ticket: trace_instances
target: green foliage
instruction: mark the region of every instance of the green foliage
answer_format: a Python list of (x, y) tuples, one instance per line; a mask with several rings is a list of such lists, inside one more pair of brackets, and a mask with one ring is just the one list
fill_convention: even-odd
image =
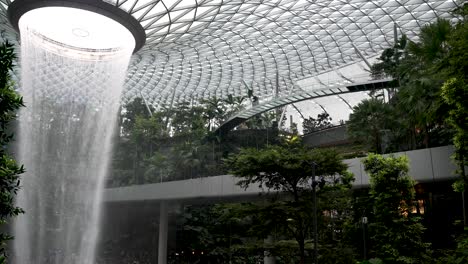
[(321, 212), (319, 219), (319, 241), (320, 245), (319, 250), (319, 263), (355, 263), (356, 254), (356, 250), (353, 245), (354, 238), (349, 235), (352, 228), (352, 217), (354, 208), (352, 202), (352, 192), (349, 185), (341, 184), (327, 184), (321, 188), (318, 194), (318, 212)]
[(345, 177), (338, 177), (337, 179), (349, 182), (349, 176), (346, 165), (341, 161), (340, 156), (334, 149), (318, 149), (310, 150), (306, 148), (299, 142), (287, 142), (286, 144), (269, 146), (261, 150), (250, 148), (243, 149), (237, 154), (229, 157), (225, 162), (231, 173), (237, 177), (241, 178), (238, 184), (245, 188), (252, 184), (257, 184), (261, 187), (265, 187), (270, 190), (283, 191), (290, 193), (294, 196), (298, 195), (305, 189), (309, 188), (307, 184), (312, 174), (312, 162), (318, 164), (316, 171), (316, 175), (320, 177), (320, 182), (325, 183), (326, 177), (336, 175)]
[(468, 229), (466, 226), (463, 233), (456, 238), (456, 240), (457, 244), (455, 249), (447, 250), (445, 252), (444, 256), (440, 257), (437, 261), (436, 263), (445, 264), (457, 264), (468, 263)]
[(384, 264), (384, 263), (381, 259), (375, 258), (371, 258), (373, 259), (362, 261), (363, 262), (359, 262), (359, 264)]
[[(187, 207), (183, 215), (184, 230), (178, 243), (179, 252), (182, 248), (184, 252), (201, 251), (205, 252), (205, 256), (216, 263), (228, 263), (230, 259), (232, 263), (249, 263), (249, 258), (255, 258), (262, 259), (265, 251), (272, 255), (281, 263), (300, 263), (299, 253), (300, 247), (293, 235), (297, 233), (297, 218), (298, 213), (308, 217), (304, 222), (309, 233), (310, 231), (312, 210), (310, 197), (306, 197), (300, 206), (282, 198), (251, 203), (214, 205), (210, 206), (193, 206)], [(319, 258), (320, 263), (354, 263), (355, 250), (343, 240), (344, 226), (342, 222), (346, 219), (347, 211), (350, 210), (349, 203), (344, 197), (350, 192), (347, 188), (342, 194), (323, 191), (319, 193), (319, 205), (320, 211), (334, 211), (333, 216), (319, 214), (319, 235), (320, 239)], [(313, 241), (306, 238), (304, 242), (304, 250), (310, 254), (313, 249)], [(337, 187), (336, 191), (341, 188)]]
[[(401, 62), (399, 69), (399, 76), (401, 87), (395, 98), (395, 104), (399, 111), (398, 114), (404, 117), (402, 124), (413, 129), (414, 137), (422, 136), (419, 140), (426, 147), (430, 147), (431, 143), (439, 141), (436, 138), (440, 133), (447, 138), (447, 126), (445, 122), (445, 118), (447, 114), (446, 105), (440, 96), (442, 84), (447, 77), (443, 70), (441, 72), (439, 64), (446, 56), (449, 49), (447, 43), (452, 27), (449, 21), (441, 19), (436, 20), (436, 22), (423, 26), (419, 35), (420, 41), (416, 42), (409, 41), (407, 49), (407, 56)], [(416, 148), (419, 143), (415, 142)]]
[(245, 123), (241, 126), (245, 126), (250, 129), (260, 129), (271, 128), (275, 127), (276, 124), (277, 126), (276, 118), (277, 120), (277, 115), (276, 110), (271, 110), (273, 111), (268, 111), (257, 115), (244, 122)]
[(423, 243), (422, 238), (424, 228), (420, 222), (420, 219), (412, 214), (415, 193), (414, 186), (414, 182), (408, 175), (408, 160), (406, 156), (396, 157), (390, 157), (386, 158), (375, 154), (371, 154), (363, 160), (364, 165), (371, 178), (371, 186), (369, 194), (373, 205), (373, 222), (369, 224), (369, 230), (373, 247), (373, 255), (383, 260), (384, 263), (427, 263), (429, 260), (429, 244)]
[[(241, 150), (238, 154), (230, 156), (225, 162), (231, 173), (240, 179), (238, 184), (245, 188), (255, 184), (270, 191), (280, 191), (287, 197), (262, 206), (257, 205), (250, 209), (250, 215), (254, 215), (260, 220), (257, 225), (253, 224), (253, 230), (259, 235), (265, 237), (273, 230), (293, 237), (297, 242), (300, 262), (304, 264), (306, 247), (305, 241), (312, 225), (312, 201), (310, 191), (312, 168), (312, 163), (316, 164), (315, 172), (319, 179), (319, 191), (325, 198), (327, 193), (330, 201), (334, 191), (349, 189), (354, 177), (347, 172), (347, 166), (343, 163), (339, 154), (333, 149), (306, 149), (297, 138), (293, 137), (282, 145), (270, 146), (259, 150), (250, 148)], [(339, 219), (342, 215), (342, 211), (337, 208), (331, 203), (321, 209), (326, 209)]]
[(351, 113), (348, 123), (347, 122), (348, 133), (351, 138), (361, 143), (365, 143), (371, 151), (382, 153), (386, 149), (385, 144), (385, 137), (387, 132), (394, 128), (395, 124), (394, 110), (390, 104), (386, 103), (379, 99), (374, 98), (363, 101), (353, 108), (353, 113)]
[(455, 130), (453, 141), (456, 150), (455, 155), (455, 159), (459, 166), (459, 173), (462, 177), (461, 181), (458, 185), (457, 191), (468, 190), (468, 180), (466, 177), (465, 167), (468, 163), (468, 72), (468, 23), (465, 22), (468, 15), (468, 6), (466, 3), (459, 11), (460, 15), (464, 18), (456, 25), (450, 36), (448, 43), (451, 48), (445, 60), (440, 63), (449, 77), (445, 82), (442, 88), (442, 96), (449, 109), (447, 117), (447, 121)]
[[(16, 162), (7, 152), (7, 146), (14, 136), (8, 130), (10, 124), (16, 117), (16, 111), (23, 106), (23, 99), (13, 90), (13, 85), (10, 79), (10, 71), (12, 70), (15, 57), (13, 46), (8, 43), (4, 43), (0, 48), (0, 144), (1, 142), (0, 154), (0, 225), (4, 226), (9, 219), (19, 214), (24, 213), (22, 209), (14, 205), (14, 198), (20, 188), (19, 174), (24, 172), (23, 166), (19, 166)], [(7, 254), (5, 250), (5, 243), (13, 237), (3, 232), (0, 235), (0, 263), (5, 263), (7, 259)]]
[(406, 48), (408, 41), (407, 36), (403, 35), (399, 42), (395, 44), (393, 48), (389, 48), (384, 50), (379, 58), (380, 62), (376, 63), (371, 66), (371, 73), (374, 78), (380, 78), (386, 76), (397, 78), (399, 75), (399, 71), (400, 61), (407, 55)]
[(219, 206), (192, 206), (185, 208), (183, 218), (184, 224), (180, 248), (187, 252), (195, 251), (203, 251), (209, 258), (214, 259), (219, 263), (227, 262), (231, 255), (230, 245), (235, 244), (239, 238), (238, 235), (240, 230), (236, 222), (229, 223), (225, 220), (225, 216), (229, 211)]
[[(387, 89), (390, 98), (388, 103), (378, 108), (378, 102), (373, 103), (377, 112), (374, 116), (361, 105), (355, 109), (355, 119), (350, 118), (350, 122), (353, 126), (350, 130), (350, 135), (359, 141), (366, 142), (370, 139), (370, 150), (380, 153), (384, 152), (378, 144), (385, 134), (376, 133), (377, 129), (389, 132), (388, 137), (389, 142), (381, 145), (388, 146), (393, 151), (398, 151), (418, 148), (444, 145), (448, 144), (452, 132), (446, 123), (447, 105), (441, 96), (441, 88), (448, 75), (446, 69), (448, 64), (447, 59), (453, 47), (460, 44), (450, 43), (454, 28), (449, 21), (439, 18), (436, 22), (423, 26), (419, 34), (419, 42), (413, 42), (404, 35), (392, 48), (386, 49), (381, 53), (380, 61), (372, 66), (371, 70), (374, 77), (379, 78), (383, 76), (388, 76), (398, 80), (400, 86), (398, 90)], [(372, 117), (382, 114), (373, 126), (373, 130), (367, 128), (376, 120)], [(464, 50), (460, 48), (460, 55), (466, 56)], [(365, 117), (369, 114), (371, 118)]]
[[(108, 184), (114, 186), (159, 182), (164, 181), (225, 174), (225, 170), (222, 166), (221, 159), (245, 146), (261, 147), (266, 144), (274, 144), (278, 141), (279, 133), (277, 129), (264, 129), (245, 131), (223, 135), (216, 134), (211, 131), (226, 119), (230, 112), (240, 109), (245, 98), (231, 96), (223, 100), (215, 97), (195, 103), (182, 102), (175, 105), (170, 109), (154, 109), (151, 105), (147, 106), (142, 98), (137, 98), (122, 107), (119, 137), (116, 138), (116, 143), (113, 166), (113, 172)], [(263, 124), (267, 119), (262, 117), (258, 120)]]
[(457, 247), (455, 251), (454, 251), (452, 255), (448, 256), (445, 263), (450, 264), (455, 264), (468, 263), (468, 228), (465, 227), (465, 233), (457, 239)]
[(468, 14), (468, 5), (465, 3), (461, 8), (457, 10), (458, 15), (460, 16), (460, 20), (455, 25), (450, 33), (447, 43), (448, 47), (448, 51), (447, 55), (444, 60), (440, 61), (439, 68), (447, 72), (450, 77), (454, 77), (456, 76), (461, 77), (466, 80), (466, 77), (468, 73), (468, 55), (466, 51), (468, 44), (467, 35), (468, 37), (468, 26), (467, 22)]
[(448, 118), (448, 122), (455, 128), (455, 132), (453, 142), (456, 150), (455, 155), (455, 159), (459, 165), (459, 173), (461, 176), (463, 183), (458, 190), (459, 191), (467, 189), (467, 182), (464, 165), (468, 164), (468, 96), (467, 98), (468, 90), (468, 85), (463, 79), (454, 77), (446, 81), (442, 89), (442, 95), (445, 101), (450, 107)]
[(408, 49), (410, 57), (410, 61), (414, 64), (411, 70), (413, 74), (434, 70), (433, 66), (439, 61), (444, 59), (448, 51), (447, 41), (452, 30), (452, 27), (449, 20), (439, 19), (438, 20), (423, 27), (422, 28), (419, 34), (420, 42), (414, 42), (410, 41), (408, 45)]
[[(122, 129), (123, 134), (127, 134), (131, 133), (134, 128), (137, 121), (137, 118), (146, 118), (150, 117), (150, 114), (147, 109), (143, 99), (141, 98), (135, 98), (134, 100), (126, 104), (123, 112), (121, 115), (121, 119), (120, 124), (121, 122)], [(155, 110), (153, 109), (148, 109), (151, 110)]]
[(329, 115), (328, 113), (324, 112), (317, 115), (317, 118), (310, 117), (306, 119), (303, 120), (303, 134), (307, 134), (315, 131), (327, 128), (332, 126), (332, 122), (331, 124), (332, 119)]
[[(393, 48), (384, 50), (380, 58), (381, 62), (374, 64), (371, 70), (374, 76), (390, 76), (399, 80), (401, 87), (389, 103), (394, 106), (393, 114), (394, 118), (392, 133), (395, 143), (401, 146), (402, 139), (410, 143), (411, 148), (436, 146), (450, 143), (449, 139), (453, 137), (453, 143), (456, 149), (455, 158), (459, 166), (459, 174), (463, 176), (453, 187), (459, 191), (466, 190), (468, 184), (465, 169), (468, 159), (468, 103), (467, 99), (468, 89), (468, 27), (466, 21), (468, 15), (468, 5), (465, 3), (456, 10), (459, 20), (454, 24), (447, 20), (440, 19), (421, 28), (418, 42), (408, 41), (405, 35)], [(364, 136), (359, 137), (358, 132), (366, 130), (358, 125), (360, 120), (353, 120), (350, 134), (354, 137), (363, 140)], [(360, 119), (365, 118), (365, 113), (360, 115)], [(380, 121), (388, 121), (383, 117)], [(354, 116), (360, 113), (355, 111)], [(379, 151), (377, 147), (373, 149)]]
[(261, 206), (262, 202), (254, 204), (250, 203), (234, 204), (227, 204), (196, 206), (190, 206), (186, 208), (183, 217), (183, 232), (178, 243), (179, 251), (181, 248), (185, 252), (200, 251), (204, 252), (204, 260), (213, 263), (258, 263), (259, 260), (263, 259), (264, 251), (267, 250), (275, 256), (280, 256), (282, 260), (292, 260), (297, 258), (295, 252), (298, 247), (296, 241), (284, 240), (275, 241), (271, 243), (263, 241), (263, 237), (257, 237), (252, 226), (256, 226), (260, 227), (261, 223), (258, 214), (252, 213), (256, 206)]

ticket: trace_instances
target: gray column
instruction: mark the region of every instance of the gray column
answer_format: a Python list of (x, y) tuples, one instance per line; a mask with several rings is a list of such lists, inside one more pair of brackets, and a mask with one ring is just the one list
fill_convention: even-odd
[(158, 264), (167, 264), (167, 248), (168, 226), (168, 211), (166, 202), (162, 201), (161, 200), (160, 207), (159, 229), (158, 254)]
[[(264, 264), (275, 264), (276, 262), (276, 260), (274, 256), (272, 256), (270, 252), (266, 250), (264, 252)], [(272, 244), (274, 241), (273, 236), (269, 235), (265, 240), (264, 238), (264, 244)]]

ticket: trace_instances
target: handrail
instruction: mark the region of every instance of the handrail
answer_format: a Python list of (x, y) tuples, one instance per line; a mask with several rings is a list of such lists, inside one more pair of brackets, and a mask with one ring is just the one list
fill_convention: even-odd
[(281, 92), (277, 95), (272, 95), (261, 99), (254, 104), (251, 102), (250, 106), (246, 104), (238, 111), (230, 116), (219, 126), (217, 130), (220, 130), (223, 126), (236, 119), (248, 119), (254, 115), (286, 105), (297, 102), (326, 96), (356, 92), (356, 90), (348, 89), (352, 87), (367, 86), (367, 90), (375, 89), (375, 87), (392, 86), (391, 82), (395, 79), (386, 77), (377, 79), (369, 74), (360, 74), (349, 78), (349, 80), (343, 79), (329, 80), (328, 82), (316, 83), (312, 85), (301, 86), (297, 85), (298, 89), (289, 90)]

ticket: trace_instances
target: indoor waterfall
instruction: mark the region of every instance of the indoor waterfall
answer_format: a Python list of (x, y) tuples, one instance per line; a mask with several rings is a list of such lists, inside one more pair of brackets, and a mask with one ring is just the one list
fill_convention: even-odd
[[(14, 226), (14, 251), (13, 262), (19, 264), (87, 264), (94, 263), (95, 248), (99, 230), (99, 217), (106, 173), (111, 159), (111, 142), (117, 128), (117, 116), (120, 98), (130, 58), (135, 45), (133, 37), (127, 32), (130, 40), (109, 48), (103, 47), (94, 48), (69, 45), (36, 29), (35, 25), (22, 18), (20, 22), (21, 42), (21, 83), (20, 92), (23, 96), (26, 107), (20, 112), (19, 137), (19, 158), (26, 168), (26, 173), (22, 175), (22, 189), (18, 195), (17, 204), (25, 210), (25, 214), (19, 216)], [(93, 33), (81, 28), (71, 28), (71, 38), (93, 38)]]

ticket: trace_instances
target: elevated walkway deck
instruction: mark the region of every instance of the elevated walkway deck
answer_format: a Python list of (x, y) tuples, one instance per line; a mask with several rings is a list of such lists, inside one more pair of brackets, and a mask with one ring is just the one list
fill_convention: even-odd
[(359, 76), (345, 83), (334, 83), (329, 85), (321, 84), (311, 87), (300, 88), (289, 92), (286, 94), (280, 94), (274, 97), (261, 100), (258, 104), (253, 105), (239, 112), (224, 122), (216, 131), (218, 133), (225, 133), (254, 116), (273, 109), (302, 101), (333, 95), (339, 95), (349, 93), (389, 88), (394, 88), (398, 86), (397, 81), (391, 78), (372, 79), (367, 75), (363, 76)]
[[(256, 185), (253, 185), (245, 190), (236, 185), (237, 179), (230, 175), (217, 176), (152, 184), (138, 185), (116, 188), (112, 188), (106, 189), (104, 199), (107, 202), (132, 201), (144, 201), (149, 200), (158, 201), (208, 199), (220, 200), (227, 199), (240, 200), (259, 195), (263, 190)], [(453, 146), (444, 146), (435, 148), (416, 150), (391, 154), (396, 156), (407, 155), (410, 161), (410, 174), (416, 181), (423, 182), (440, 181), (450, 179), (456, 177), (454, 174), (456, 167), (452, 162), (450, 157), (454, 151)], [(369, 185), (369, 177), (365, 171), (360, 158), (355, 158), (343, 161), (349, 166), (349, 171), (355, 175), (354, 188), (360, 188), (365, 187)]]

